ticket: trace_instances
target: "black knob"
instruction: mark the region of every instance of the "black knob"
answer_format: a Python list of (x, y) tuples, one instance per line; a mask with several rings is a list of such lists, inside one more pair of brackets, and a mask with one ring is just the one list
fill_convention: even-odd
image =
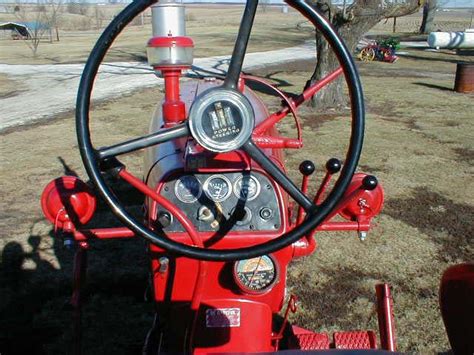
[(331, 175), (336, 173), (340, 171), (341, 167), (341, 161), (335, 158), (332, 158), (328, 160), (326, 164), (326, 169)]
[(299, 167), (299, 171), (305, 176), (308, 176), (312, 174), (315, 170), (315, 166), (313, 162), (309, 160), (306, 160), (302, 162)]
[(371, 175), (368, 175), (364, 177), (362, 181), (362, 187), (366, 190), (373, 190), (377, 187), (378, 183), (378, 181), (376, 177)]

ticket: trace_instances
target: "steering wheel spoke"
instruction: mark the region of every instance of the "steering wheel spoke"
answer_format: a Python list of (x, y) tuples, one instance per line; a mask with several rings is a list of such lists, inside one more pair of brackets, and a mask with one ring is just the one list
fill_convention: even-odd
[(103, 147), (96, 150), (97, 157), (101, 160), (132, 152), (158, 144), (166, 142), (175, 139), (185, 137), (189, 135), (188, 123), (182, 123), (182, 124), (169, 128), (162, 129), (157, 132), (141, 137), (127, 141), (107, 147)]
[(277, 165), (251, 140), (248, 140), (244, 146), (242, 147), (247, 154), (265, 170), (297, 203), (307, 211), (308, 211), (316, 207), (313, 202), (309, 199)]
[(258, 0), (254, 0), (250, 1), (247, 1), (239, 29), (238, 35), (235, 43), (232, 55), (227, 74), (225, 78), (223, 86), (230, 89), (235, 89), (238, 87), (238, 83), (246, 51), (258, 4)]

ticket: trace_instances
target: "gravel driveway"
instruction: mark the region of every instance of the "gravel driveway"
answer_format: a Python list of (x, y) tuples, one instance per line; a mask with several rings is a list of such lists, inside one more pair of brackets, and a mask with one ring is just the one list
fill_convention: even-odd
[[(22, 89), (13, 96), (0, 98), (0, 131), (10, 127), (28, 124), (33, 122), (50, 118), (60, 113), (69, 111), (75, 108), (75, 102), (78, 85), (84, 64), (32, 65), (16, 65), (0, 64), (0, 72), (21, 83)], [(116, 62), (112, 63), (105, 63), (101, 66), (99, 75), (94, 88), (94, 100), (103, 100), (129, 93), (140, 88), (150, 87), (162, 84), (162, 79), (156, 77), (151, 69), (147, 64), (135, 62)], [(314, 44), (308, 43), (300, 46), (265, 52), (250, 53), (245, 56), (244, 70), (256, 69), (268, 65), (278, 64), (297, 59), (309, 59), (315, 57)], [(217, 56), (219, 57), (199, 58), (195, 59), (194, 66), (202, 70), (220, 72), (226, 68), (230, 56)]]

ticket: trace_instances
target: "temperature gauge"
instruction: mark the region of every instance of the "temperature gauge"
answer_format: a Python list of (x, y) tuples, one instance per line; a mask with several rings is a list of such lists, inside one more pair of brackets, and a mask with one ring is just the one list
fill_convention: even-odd
[(195, 176), (191, 175), (185, 175), (180, 178), (176, 181), (174, 189), (176, 197), (182, 202), (187, 203), (192, 203), (196, 201), (201, 196), (202, 190), (201, 185), (199, 181)]
[(241, 177), (235, 182), (234, 187), (234, 194), (241, 200), (250, 201), (254, 199), (259, 195), (260, 191), (260, 184), (258, 180), (254, 176), (250, 176), (246, 175)]
[(228, 178), (222, 175), (214, 175), (209, 177), (204, 184), (204, 190), (206, 194), (212, 201), (217, 202), (221, 202), (225, 200), (229, 197), (232, 192), (232, 186)]
[(239, 261), (234, 264), (234, 278), (237, 284), (245, 293), (256, 294), (264, 293), (272, 288), (278, 278), (278, 272), (276, 264), (272, 257), (264, 254), (263, 256)]

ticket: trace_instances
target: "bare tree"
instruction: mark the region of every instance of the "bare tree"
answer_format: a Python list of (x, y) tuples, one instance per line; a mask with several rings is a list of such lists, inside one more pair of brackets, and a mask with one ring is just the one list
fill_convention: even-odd
[[(359, 41), (363, 36), (368, 31), (384, 18), (401, 17), (416, 12), (423, 3), (424, 0), (355, 0), (349, 5), (340, 8), (333, 5), (331, 0), (308, 0), (309, 3), (325, 15), (343, 38), (349, 50), (354, 52)], [(316, 46), (317, 64), (314, 72), (310, 80), (308, 81), (307, 86), (322, 78), (337, 68), (339, 64), (335, 56), (332, 52), (323, 36), (318, 32), (316, 32)], [(346, 103), (343, 93), (344, 87), (343, 82), (343, 78), (339, 78), (337, 81), (318, 93), (313, 99), (312, 104), (322, 109), (332, 107), (337, 107), (344, 106)]]
[(103, 22), (104, 21), (106, 17), (104, 12), (97, 4), (94, 6), (94, 10), (95, 24), (96, 28), (98, 29), (102, 28)]
[(45, 0), (46, 9), (47, 9), (45, 16), (45, 21), (49, 28), (50, 32), (50, 41), (52, 41), (52, 36), (51, 32), (54, 28), (56, 36), (56, 40), (59, 41), (59, 24), (60, 18), (62, 14), (61, 10), (62, 6), (62, 0)]
[(270, 2), (270, 0), (260, 0), (259, 5), (260, 8), (262, 12), (266, 12), (269, 6)]
[(36, 4), (28, 5), (31, 9), (27, 12), (26, 6), (18, 4), (20, 10), (15, 12), (15, 16), (22, 22), (27, 23), (28, 29), (28, 34), (25, 36), (21, 36), (25, 44), (29, 47), (32, 52), (34, 57), (36, 57), (39, 45), (44, 35), (49, 29), (47, 22), (46, 8), (45, 7), (41, 0), (37, 0)]
[(434, 25), (434, 20), (436, 13), (440, 7), (448, 3), (448, 0), (426, 0), (423, 6), (423, 16), (421, 25), (419, 30), (420, 34), (427, 34), (435, 30)]
[(72, 14), (76, 14), (86, 16), (88, 13), (88, 5), (87, 0), (74, 0), (67, 3), (67, 12)]

